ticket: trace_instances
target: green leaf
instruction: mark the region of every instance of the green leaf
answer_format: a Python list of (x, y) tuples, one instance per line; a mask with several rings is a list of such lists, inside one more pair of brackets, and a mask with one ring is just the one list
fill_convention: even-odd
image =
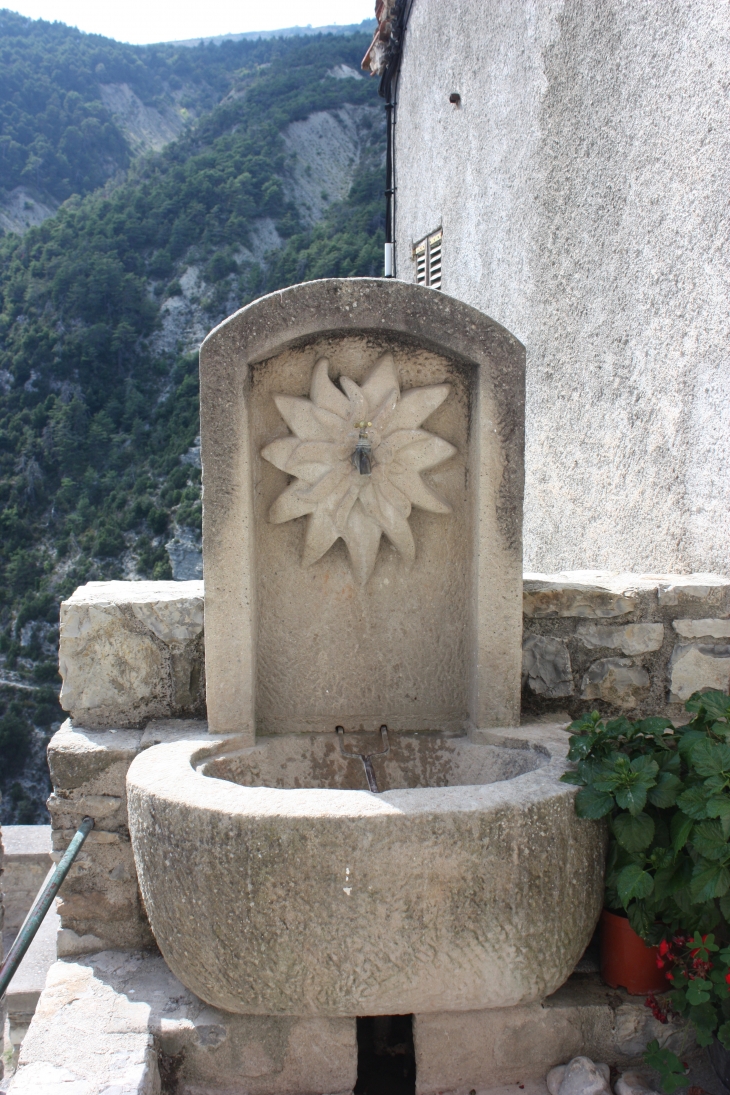
[(652, 892), (654, 884), (651, 874), (641, 868), (638, 864), (632, 863), (625, 867), (617, 877), (617, 887), (620, 898), (625, 908), (633, 898), (647, 898)]
[(633, 814), (637, 814), (641, 812), (646, 804), (647, 794), (647, 788), (644, 783), (638, 782), (635, 785), (618, 789), (615, 793), (616, 802), (623, 809), (627, 809)]
[(670, 773), (661, 773), (658, 778), (656, 786), (648, 792), (648, 798), (651, 804), (659, 808), (668, 808), (676, 804), (677, 797), (683, 788), (683, 784), (677, 775)]
[(571, 771), (567, 771), (560, 777), (560, 781), (572, 785), (583, 786), (585, 785), (585, 781), (582, 776), (578, 771), (573, 770)]
[(730, 795), (726, 794), (710, 796), (707, 800), (706, 805), (708, 816), (714, 818), (718, 817), (725, 818), (730, 817)]
[(672, 819), (670, 826), (672, 845), (675, 852), (679, 852), (685, 845), (693, 828), (694, 823), (693, 819), (678, 811)]
[(643, 1059), (648, 1067), (654, 1069), (660, 1074), (663, 1091), (670, 1095), (678, 1089), (689, 1084), (689, 1079), (686, 1075), (682, 1063), (676, 1054), (666, 1048), (660, 1048), (658, 1042), (655, 1038), (647, 1046)]
[(647, 780), (653, 780), (659, 770), (659, 765), (651, 756), (645, 755), (641, 755), (631, 761), (631, 768), (633, 772), (641, 774)]
[(658, 870), (655, 874), (654, 879), (654, 893), (657, 900), (659, 901), (672, 896), (680, 890), (685, 883), (683, 866), (680, 862), (680, 864)]
[(717, 1036), (722, 1045), (727, 1049), (730, 1049), (730, 1021), (726, 1021), (717, 1029)]
[[(697, 1005), (690, 1005), (689, 1017), (694, 1026), (698, 1041), (700, 1045), (709, 1045), (712, 1039), (712, 1033), (716, 1028), (718, 1021), (717, 1015), (714, 1006), (708, 1002), (704, 1001)], [(691, 982), (687, 992), (688, 997), (692, 985), (695, 982)], [(704, 1041), (700, 1039), (704, 1036), (705, 1037), (709, 1036), (709, 1041)]]
[(637, 852), (642, 850), (650, 844), (654, 836), (655, 827), (654, 822), (650, 816), (643, 812), (633, 817), (628, 811), (616, 816), (613, 820), (613, 828), (618, 841), (628, 852)]
[(711, 860), (718, 860), (728, 855), (730, 848), (724, 835), (722, 827), (719, 821), (713, 820), (699, 822), (695, 827), (692, 834), (692, 843), (695, 849), (704, 857)]
[(682, 793), (677, 800), (677, 804), (686, 815), (696, 820), (700, 820), (707, 817), (707, 795), (703, 788), (698, 785), (694, 785)]
[[(698, 710), (702, 707), (712, 719), (730, 719), (730, 697), (724, 692), (717, 690), (711, 690), (703, 693), (695, 693), (685, 705), (687, 710)], [(696, 705), (690, 706), (693, 700)]]
[(706, 777), (721, 775), (727, 775), (730, 779), (730, 746), (713, 742), (707, 738), (699, 741), (691, 748), (690, 759), (699, 775)]
[(696, 979), (689, 983), (686, 994), (688, 1002), (692, 1005), (700, 1005), (706, 1003), (710, 1000), (711, 990), (711, 984), (704, 980)]
[(638, 721), (635, 725), (636, 732), (651, 735), (663, 734), (665, 729), (674, 729), (673, 722), (668, 718), (657, 716), (653, 716)]
[(591, 787), (585, 787), (577, 793), (575, 800), (575, 809), (578, 817), (589, 819), (598, 819), (607, 815), (613, 809), (614, 801), (612, 796), (606, 792), (598, 791)]
[(691, 898), (696, 902), (705, 902), (717, 897), (721, 897), (726, 894), (730, 885), (730, 871), (722, 865), (701, 860), (694, 868), (690, 888)]
[(726, 921), (730, 921), (730, 893), (728, 893), (722, 897), (719, 902), (721, 912)]
[(698, 730), (680, 728), (681, 735), (678, 744), (678, 749), (681, 756), (687, 759), (692, 749), (698, 742), (706, 740), (707, 736), (705, 732)]

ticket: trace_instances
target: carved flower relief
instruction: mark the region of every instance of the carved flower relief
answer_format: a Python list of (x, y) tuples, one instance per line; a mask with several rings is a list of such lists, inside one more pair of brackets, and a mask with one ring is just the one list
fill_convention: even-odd
[(271, 507), (269, 519), (277, 524), (308, 515), (302, 565), (312, 565), (341, 537), (347, 546), (356, 579), (364, 585), (373, 571), (382, 533), (387, 536), (409, 568), (415, 558), (415, 546), (408, 520), (413, 505), (435, 514), (449, 514), (452, 509), (423, 482), (421, 473), (446, 461), (457, 451), (453, 445), (419, 427), (443, 403), (451, 388), (445, 383), (401, 392), (392, 355), (388, 354), (379, 359), (360, 385), (341, 375), (338, 388), (328, 376), (329, 362), (323, 358), (316, 363), (311, 379), (310, 399), (280, 394), (273, 396), (277, 407), (292, 434), (268, 444), (260, 454), (277, 468), (295, 477)]

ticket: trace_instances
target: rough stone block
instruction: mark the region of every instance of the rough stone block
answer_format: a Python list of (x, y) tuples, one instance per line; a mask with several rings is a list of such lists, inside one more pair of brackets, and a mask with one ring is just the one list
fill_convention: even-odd
[(574, 687), (569, 651), (566, 642), (561, 639), (531, 634), (523, 639), (522, 681), (533, 693), (549, 698), (563, 697), (573, 695)]
[(642, 698), (648, 693), (650, 686), (649, 673), (641, 666), (636, 665), (628, 658), (606, 658), (593, 663), (583, 679), (581, 696), (587, 699), (600, 699), (620, 708), (630, 709), (636, 707)]
[(693, 643), (677, 645), (672, 654), (669, 665), (670, 685), (670, 703), (684, 703), (696, 691), (707, 689), (718, 689), (726, 692), (730, 692), (730, 644), (713, 644)]
[(417, 1067), (416, 1095), (467, 1095), (472, 1089), (481, 1093), (497, 1085), (523, 1083), (542, 1078), (553, 1067), (581, 1054), (622, 1067), (639, 1061), (649, 1041), (656, 1037), (663, 1046), (685, 1053), (692, 1048), (692, 1039), (675, 1021), (665, 1026), (655, 1020), (641, 998), (632, 997), (622, 991), (609, 991), (596, 975), (574, 975), (563, 987), (540, 1004), (480, 1011), (421, 1014), (414, 1015), (414, 1037)]
[(528, 573), (524, 575), (523, 588), (523, 611), (525, 616), (532, 618), (570, 617), (607, 618), (628, 614), (636, 608), (636, 592), (632, 589), (621, 589), (622, 583), (613, 581), (597, 572), (575, 572), (555, 575)]
[(153, 940), (140, 900), (128, 828), (126, 789), (126, 773), (134, 757), (141, 749), (142, 731), (88, 730), (74, 727), (68, 719), (49, 743), (49, 763), (54, 790), (49, 800), (53, 831), (53, 857), (58, 861), (84, 816), (93, 816), (95, 825), (61, 889), (58, 907), (63, 931), (59, 938), (59, 955), (76, 955), (111, 946), (137, 947), (151, 945)]
[(658, 590), (658, 603), (662, 606), (675, 606), (694, 602), (719, 603), (730, 586), (730, 579), (714, 574), (704, 574), (699, 573), (687, 576), (666, 576), (665, 580), (660, 583)]
[(59, 701), (75, 720), (89, 727), (137, 727), (150, 717), (197, 715), (205, 712), (202, 633), (203, 633), (203, 582), (92, 582), (76, 590), (69, 600), (61, 604), (59, 665), (63, 683)]
[(48, 745), (48, 761), (54, 792), (72, 791), (82, 788), (86, 794), (121, 796), (126, 801), (126, 772), (132, 760), (139, 750), (142, 736), (140, 732), (126, 730), (101, 732), (74, 726), (70, 719), (65, 721)]
[(17, 1071), (9, 1087), (13, 1095), (54, 1095), (63, 1090), (91, 1095), (160, 1095), (160, 1081), (153, 1036), (149, 1028), (149, 1004), (118, 992), (100, 977), (95, 977), (93, 967), (79, 963), (56, 962), (51, 968), (36, 1011), (20, 1051)]
[(21, 1051), (18, 1071), (10, 1090), (13, 1095), (56, 1095), (62, 1088), (95, 1095), (159, 1095), (161, 1066), (169, 1088), (188, 1095), (212, 1092), (232, 1092), (248, 1095), (350, 1095), (358, 1073), (355, 1019), (307, 1019), (233, 1015), (211, 1008), (185, 989), (170, 972), (161, 957), (108, 950), (77, 962), (57, 962), (51, 969), (39, 1005)]
[(712, 638), (730, 638), (730, 619), (679, 619), (673, 621), (673, 628), (681, 637), (689, 639)]
[(593, 649), (604, 648), (617, 649), (626, 655), (634, 655), (656, 651), (661, 648), (664, 638), (664, 626), (660, 623), (650, 623), (646, 622), (614, 627), (591, 624), (578, 625), (576, 637), (587, 647)]

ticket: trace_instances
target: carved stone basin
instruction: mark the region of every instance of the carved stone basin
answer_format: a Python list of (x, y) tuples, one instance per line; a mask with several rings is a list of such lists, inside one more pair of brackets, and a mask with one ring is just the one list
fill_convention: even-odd
[[(346, 1016), (480, 1009), (529, 1002), (551, 993), (566, 979), (591, 937), (601, 906), (605, 834), (600, 824), (577, 820), (573, 805), (574, 788), (560, 783), (568, 737), (558, 729), (541, 726), (508, 731), (478, 731), (469, 736), (443, 733), (390, 733), (391, 753), (373, 761), (381, 794), (369, 793), (360, 761), (344, 759), (333, 734), (270, 736), (242, 748), (242, 739), (202, 737), (153, 746), (135, 759), (127, 775), (131, 836), (141, 889), (153, 931), (169, 967), (198, 997), (225, 1010), (248, 1014)], [(347, 748), (375, 752), (381, 747), (376, 735), (347, 735)]]

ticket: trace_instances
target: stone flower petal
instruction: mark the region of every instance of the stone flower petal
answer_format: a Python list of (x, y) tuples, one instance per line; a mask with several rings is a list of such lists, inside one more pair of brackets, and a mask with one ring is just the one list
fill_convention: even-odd
[(397, 464), (392, 464), (389, 470), (390, 482), (409, 498), (412, 505), (432, 513), (447, 514), (452, 512), (451, 507), (430, 489), (423, 481), (418, 472), (406, 468), (402, 468)]
[(275, 440), (261, 450), (261, 456), (280, 470), (287, 471), (287, 464), (294, 451), (301, 444), (300, 439), (292, 435)]
[(307, 567), (318, 561), (341, 535), (334, 523), (331, 516), (319, 506), (308, 518), (302, 561), (303, 566)]
[(291, 454), (284, 470), (295, 475), (299, 475), (299, 466), (311, 464), (319, 464), (331, 468), (343, 460), (343, 455), (339, 446), (332, 442), (298, 442), (296, 447)]
[[(333, 440), (332, 432), (319, 418), (315, 412), (316, 408), (309, 400), (294, 396), (278, 394), (273, 397), (280, 414), (295, 436), (301, 440), (322, 441)], [(343, 423), (338, 418), (339, 426)]]
[(273, 523), (283, 523), (314, 512), (317, 503), (303, 496), (300, 483), (294, 482), (276, 499), (269, 512), (269, 520)]
[(411, 502), (407, 494), (401, 490), (391, 477), (382, 476), (376, 480), (375, 475), (373, 475), (373, 480), (376, 492), (376, 495), (380, 496), (401, 516), (406, 519), (409, 517), (411, 510)]
[(355, 577), (360, 585), (365, 585), (374, 568), (376, 558), (382, 533), (381, 527), (364, 513), (359, 500), (352, 507), (347, 523), (342, 535), (348, 549)]
[(434, 435), (428, 435), (426, 439), (418, 440), (399, 450), (398, 455), (398, 462), (407, 468), (419, 471), (430, 469), (450, 458), (457, 450), (453, 445)]
[(387, 395), (372, 416), (372, 422), (374, 430), (379, 431), (380, 435), (389, 432), (389, 426), (399, 401), (399, 395), (398, 390), (394, 388)]
[(400, 386), (392, 354), (386, 352), (376, 363), (366, 376), (360, 386), (367, 400), (370, 415), (374, 414), (383, 401), (394, 388), (400, 394)]
[[(365, 513), (380, 526), (382, 530), (395, 546), (409, 567), (415, 559), (415, 545), (408, 525), (407, 516), (403, 514), (399, 506), (393, 505), (380, 488), (371, 483), (361, 490), (359, 500)], [(410, 513), (410, 504), (407, 511)]]
[(368, 403), (364, 394), (356, 383), (349, 378), (342, 376), (340, 379), (340, 383), (348, 398), (349, 402), (349, 413), (352, 420), (357, 421), (367, 417), (369, 413)]
[[(419, 427), (449, 394), (449, 385), (434, 385), (401, 394), (392, 355), (386, 354), (376, 363), (360, 386), (349, 377), (340, 377), (341, 390), (330, 380), (328, 359), (320, 358), (314, 366), (310, 387), (311, 400), (287, 395), (274, 395), (276, 405), (293, 434), (267, 444), (260, 452), (266, 460), (295, 478), (270, 508), (270, 521), (279, 523), (308, 515), (302, 561), (306, 567), (320, 559), (339, 537), (345, 540), (356, 580), (364, 585), (373, 571), (381, 537), (385, 534), (408, 568), (415, 560), (415, 546), (408, 520), (413, 505), (433, 513), (449, 513), (451, 508), (422, 481), (420, 472), (441, 464), (456, 452), (455, 446)], [(353, 465), (353, 453), (363, 446), (371, 451), (371, 468), (364, 459)], [(364, 419), (369, 423), (365, 433), (358, 424)]]
[(407, 429), (417, 429), (444, 401), (451, 390), (449, 384), (442, 384), (413, 389), (403, 393), (393, 416), (390, 421), (385, 436), (396, 430)]
[(346, 492), (334, 511), (334, 521), (341, 534), (346, 527), (349, 516), (353, 506), (358, 498), (360, 490), (359, 484), (355, 482), (351, 482), (347, 486)]
[(309, 488), (306, 496), (316, 503), (326, 503), (333, 493), (343, 486), (345, 480), (349, 478), (352, 468), (348, 463), (344, 462), (329, 470), (326, 475)]
[(350, 405), (348, 399), (336, 386), (328, 376), (329, 362), (326, 358), (321, 358), (316, 364), (313, 371), (310, 389), (310, 398), (313, 403), (320, 408), (335, 414), (344, 419), (348, 418), (350, 411)]

